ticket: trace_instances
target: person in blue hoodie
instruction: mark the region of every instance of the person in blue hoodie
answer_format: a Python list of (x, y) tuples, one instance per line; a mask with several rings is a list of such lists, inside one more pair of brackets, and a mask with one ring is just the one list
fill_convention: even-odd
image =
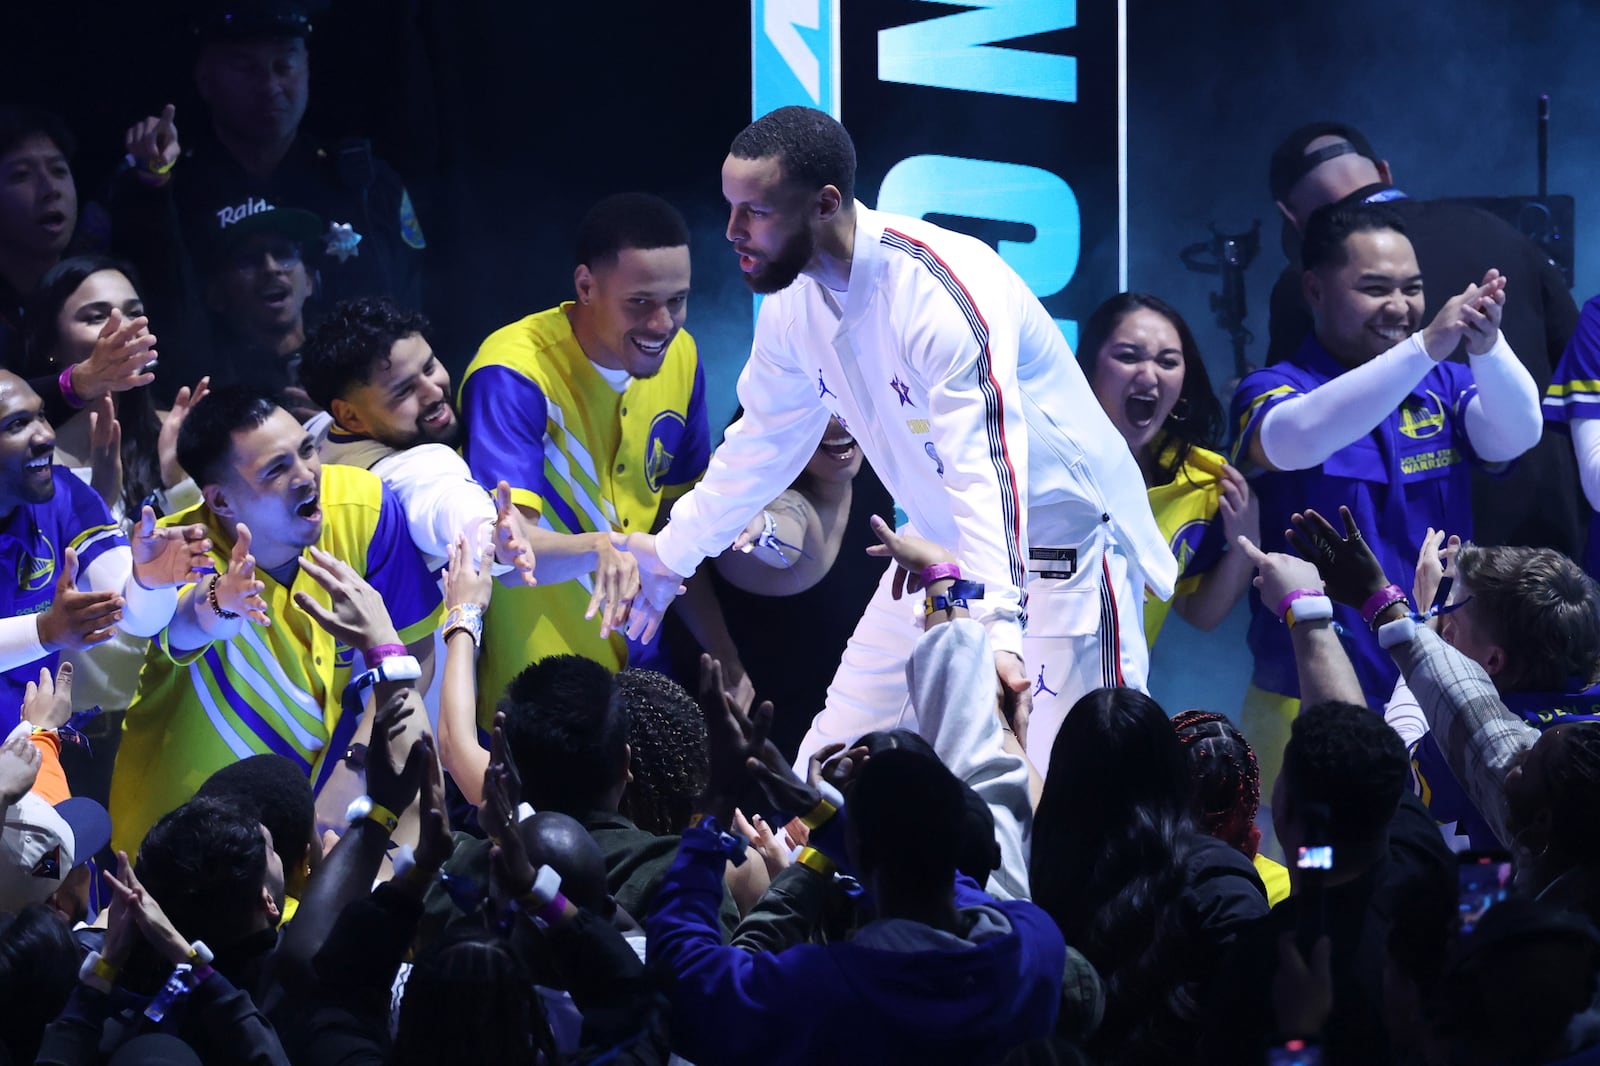
[[(1054, 922), (1039, 907), (1024, 901), (998, 902), (956, 871), (958, 839), (947, 830), (964, 815), (959, 781), (937, 759), (910, 749), (889, 750), (864, 761), (850, 793), (848, 819), (808, 783), (796, 779), (770, 740), (771, 703), (762, 704), (751, 721), (724, 699), (721, 714), (710, 713), (711, 785), (645, 920), (650, 960), (670, 973), (675, 1051), (701, 1066), (747, 1063), (982, 1063), (999, 1061), (1014, 1046), (1052, 1034), (1060, 1002), (1067, 947)], [(744, 853), (743, 841), (724, 831), (735, 803), (754, 790), (764, 793), (769, 805), (801, 813), (812, 834), (798, 860), (823, 877), (845, 872), (858, 878), (876, 916), (845, 942), (801, 945), (776, 953), (752, 953), (723, 944), (717, 911), (725, 862)]]

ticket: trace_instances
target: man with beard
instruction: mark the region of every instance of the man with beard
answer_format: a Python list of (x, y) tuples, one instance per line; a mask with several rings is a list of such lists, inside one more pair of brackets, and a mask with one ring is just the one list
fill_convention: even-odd
[[(786, 107), (761, 117), (736, 137), (721, 172), (730, 214), (727, 231), (750, 289), (764, 294), (752, 354), (738, 383), (745, 416), (731, 427), (704, 480), (673, 507), (672, 520), (657, 537), (630, 537), (646, 585), (629, 627), (644, 636), (701, 559), (718, 554), (807, 463), (831, 415), (847, 429), (919, 533), (952, 549), (970, 586), (940, 603), (970, 608), (987, 627), (1014, 731), (1027, 738), (1029, 697), (1042, 666), (1054, 693), (1041, 692), (1029, 747), (1044, 770), (1056, 729), (1077, 696), (1104, 685), (1144, 686), (1148, 657), (1138, 620), (1145, 584), (1164, 599), (1172, 594), (1176, 563), (1153, 519), (1133, 457), (1101, 409), (1057, 325), (1018, 275), (984, 243), (913, 219), (874, 212), (853, 200), (856, 150), (838, 122), (812, 108)], [(921, 626), (891, 564), (848, 645), (825, 707), (799, 751), (800, 764), (821, 745), (902, 723), (908, 715), (905, 664)]]
[[(638, 590), (637, 563), (613, 542), (615, 535), (655, 530), (667, 507), (702, 475), (710, 449), (704, 376), (694, 341), (684, 329), (690, 283), (689, 230), (675, 207), (652, 195), (626, 192), (599, 201), (579, 225), (574, 278), (577, 299), (513, 323), (488, 336), (464, 375), (460, 398), (467, 428), (465, 456), (480, 485), (509, 483), (511, 499), (528, 522), (543, 531), (533, 543), (541, 584), (536, 588), (495, 587), (491, 608), (495, 622), (484, 630), (478, 679), (479, 725), (486, 727), (505, 685), (531, 661), (562, 653), (579, 654), (615, 670), (642, 663), (621, 632), (629, 603)], [(683, 618), (703, 648), (733, 657), (735, 677), (744, 676), (708, 587), (697, 586)]]
[(0, 370), (0, 567), (16, 580), (0, 584), (0, 737), (17, 724), (27, 682), (39, 682), (41, 667), (53, 673), (63, 649), (81, 650), (105, 642), (117, 627), (143, 638), (158, 632), (172, 616), (176, 600), (170, 586), (192, 579), (191, 567), (206, 565), (204, 553), (211, 545), (198, 526), (157, 528), (149, 508), (127, 539), (99, 496), (67, 468), (53, 465), (55, 434), (41, 413), (41, 398), (19, 376)]
[[(264, 391), (223, 385), (194, 405), (178, 434), (177, 457), (202, 490), (203, 502), (175, 519), (203, 522), (216, 572), (184, 588), (171, 622), (151, 644), (116, 759), (110, 797), (116, 848), (131, 851), (160, 816), (189, 799), (217, 769), (251, 755), (269, 751), (290, 759), (313, 783), (322, 824), (333, 824), (359, 762), (349, 757), (365, 719), (360, 703), (369, 685), (379, 706), (398, 685), (414, 680), (425, 689), (440, 593), (418, 549), (411, 543), (403, 507), (376, 475), (351, 466), (322, 466), (314, 438)], [(347, 763), (343, 782), (329, 784)]]
[[(528, 585), (535, 583), (534, 554), (527, 549), (530, 534), (511, 502), (511, 488), (501, 481), (496, 500), (481, 487), (456, 449), (462, 431), (451, 397), (451, 377), (428, 343), (429, 321), (382, 298), (360, 298), (338, 304), (307, 338), (300, 373), (308, 395), (322, 411), (306, 427), (321, 440), (320, 453), (324, 463), (358, 466), (376, 473), (403, 504), (412, 539), (434, 571), (442, 567), (456, 538), (464, 532), (473, 546), (485, 543), (493, 529), (498, 564), (519, 569)], [(554, 557), (561, 546), (548, 546)]]

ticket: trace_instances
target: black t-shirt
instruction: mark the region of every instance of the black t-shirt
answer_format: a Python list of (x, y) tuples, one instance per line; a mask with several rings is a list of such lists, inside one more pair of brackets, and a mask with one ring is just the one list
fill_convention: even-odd
[[(878, 542), (867, 521), (874, 513), (890, 520), (894, 506), (891, 495), (865, 462), (853, 482), (851, 505), (839, 552), (829, 572), (812, 588), (790, 596), (764, 596), (746, 592), (728, 583), (709, 565), (725, 619), (759, 700), (772, 699), (776, 710), (772, 738), (786, 756), (793, 757), (813, 718), (820, 712), (847, 643), (872, 596), (885, 567), (885, 561), (866, 555), (866, 548)], [(675, 675), (693, 692), (699, 651), (687, 631), (676, 625), (669, 639)]]

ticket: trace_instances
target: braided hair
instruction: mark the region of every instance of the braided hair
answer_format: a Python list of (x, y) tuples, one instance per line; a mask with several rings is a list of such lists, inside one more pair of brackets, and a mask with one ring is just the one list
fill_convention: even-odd
[(1202, 830), (1254, 859), (1260, 836), (1253, 826), (1261, 800), (1260, 772), (1254, 751), (1238, 728), (1222, 714), (1193, 708), (1177, 715), (1171, 720), (1190, 763), (1192, 811)]
[(626, 719), (632, 778), (623, 793), (618, 810), (640, 828), (657, 835), (679, 834), (687, 827), (695, 799), (709, 783), (709, 758), (706, 726), (700, 707), (693, 697), (676, 682), (654, 670), (630, 669), (615, 675), (616, 697)]

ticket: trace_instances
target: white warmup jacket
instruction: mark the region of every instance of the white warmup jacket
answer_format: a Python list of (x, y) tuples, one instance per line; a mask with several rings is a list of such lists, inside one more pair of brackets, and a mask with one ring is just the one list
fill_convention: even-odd
[(844, 423), (919, 534), (953, 549), (966, 577), (985, 583), (988, 595), (974, 610), (996, 649), (1021, 654), (1026, 585), (1032, 576), (1062, 572), (1059, 552), (1105, 540), (1128, 559), (1130, 576), (1164, 599), (1172, 594), (1177, 565), (1152, 516), (1141, 474), (1132, 454), (1097, 402), (1057, 325), (1018, 275), (987, 244), (916, 219), (871, 211), (858, 203), (849, 291), (837, 295), (806, 275), (761, 304), (752, 353), (737, 386), (744, 413), (715, 453), (703, 481), (677, 502), (657, 542), (658, 558), (680, 574), (691, 574), (702, 559), (725, 550), (752, 517), (797, 476), (812, 454), (831, 414)]

